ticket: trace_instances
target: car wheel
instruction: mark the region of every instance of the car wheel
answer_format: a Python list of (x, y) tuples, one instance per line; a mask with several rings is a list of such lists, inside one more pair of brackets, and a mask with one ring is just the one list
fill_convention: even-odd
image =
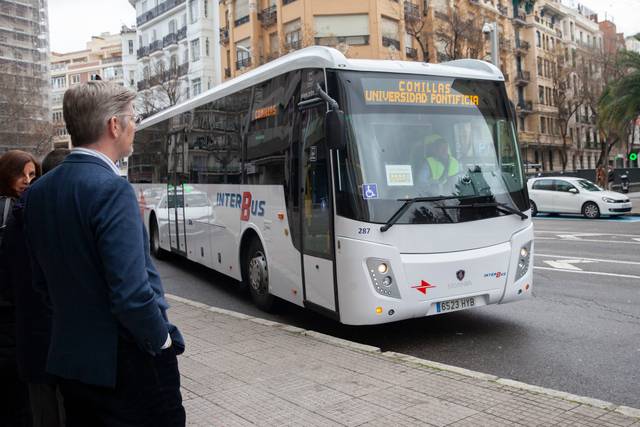
[(531, 200), (530, 200), (531, 216), (533, 217), (537, 215), (538, 214), (538, 210), (536, 204)]
[(152, 254), (155, 258), (160, 260), (165, 259), (167, 254), (165, 250), (160, 247), (159, 234), (159, 230), (157, 221), (154, 216), (150, 221), (150, 249)]
[(258, 239), (254, 239), (251, 243), (245, 261), (246, 281), (254, 304), (263, 311), (269, 312), (273, 311), (275, 304), (275, 297), (269, 293), (269, 275), (267, 259), (262, 245)]
[(600, 217), (600, 210), (597, 204), (593, 202), (588, 202), (584, 204), (582, 209), (582, 213), (586, 218), (591, 219), (595, 219)]

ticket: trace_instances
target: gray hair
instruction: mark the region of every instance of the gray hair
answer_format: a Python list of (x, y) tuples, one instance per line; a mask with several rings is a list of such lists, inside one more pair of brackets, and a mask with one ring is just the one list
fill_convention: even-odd
[[(89, 81), (68, 89), (64, 94), (63, 103), (63, 114), (67, 130), (71, 137), (72, 145), (78, 147), (96, 142), (102, 135), (106, 129), (107, 123), (110, 118), (125, 113), (127, 107), (136, 97), (135, 93), (119, 85), (103, 81)], [(129, 122), (123, 121), (125, 126)]]

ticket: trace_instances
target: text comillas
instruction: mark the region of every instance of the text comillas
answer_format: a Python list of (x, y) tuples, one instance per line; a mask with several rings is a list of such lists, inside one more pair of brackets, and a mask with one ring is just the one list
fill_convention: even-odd
[(243, 192), (242, 194), (238, 193), (217, 193), (217, 206), (227, 207), (240, 209), (240, 217), (241, 221), (248, 221), (252, 215), (262, 217), (265, 213), (265, 209), (266, 201), (262, 200), (254, 200), (251, 192)]

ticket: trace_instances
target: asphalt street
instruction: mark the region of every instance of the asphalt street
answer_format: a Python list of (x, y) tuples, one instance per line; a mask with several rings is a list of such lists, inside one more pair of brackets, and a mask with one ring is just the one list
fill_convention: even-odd
[(379, 326), (363, 327), (349, 327), (289, 304), (283, 304), (276, 314), (263, 313), (252, 305), (248, 296), (238, 291), (236, 282), (222, 275), (187, 261), (175, 258), (157, 262), (167, 292), (208, 304), (265, 318), (380, 347), (385, 351), (394, 351), (555, 389), (640, 408), (640, 220), (587, 220), (576, 218), (541, 217), (535, 219), (534, 298), (518, 303), (487, 307)]

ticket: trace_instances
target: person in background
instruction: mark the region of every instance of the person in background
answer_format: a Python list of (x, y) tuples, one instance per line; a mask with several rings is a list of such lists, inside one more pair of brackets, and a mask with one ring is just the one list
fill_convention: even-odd
[(610, 166), (608, 167), (607, 178), (607, 188), (610, 192), (612, 190), (615, 177), (614, 173), (614, 169)]
[(17, 361), (16, 328), (16, 305), (13, 284), (27, 282), (30, 287), (29, 258), (22, 250), (24, 246), (24, 240), (16, 241), (11, 234), (14, 229), (12, 210), (21, 195), (35, 178), (40, 175), (40, 166), (31, 154), (17, 150), (10, 150), (0, 157), (0, 385), (0, 397), (3, 408), (0, 412), (0, 426), (31, 426), (27, 383), (20, 378)]
[(184, 351), (184, 340), (176, 327), (169, 323), (166, 312), (168, 308), (159, 275), (150, 257), (147, 233), (140, 216), (135, 192), (127, 180), (121, 178), (115, 162), (132, 154), (137, 117), (132, 109), (136, 94), (116, 84), (103, 81), (90, 81), (72, 87), (65, 92), (63, 100), (64, 119), (74, 147), (63, 163), (37, 181), (30, 190), (25, 202), (25, 233), (31, 256), (34, 287), (42, 291), (52, 308), (52, 333), (46, 365), (47, 372), (58, 377), (63, 398), (67, 426), (184, 426), (186, 421), (182, 402), (177, 355)]

